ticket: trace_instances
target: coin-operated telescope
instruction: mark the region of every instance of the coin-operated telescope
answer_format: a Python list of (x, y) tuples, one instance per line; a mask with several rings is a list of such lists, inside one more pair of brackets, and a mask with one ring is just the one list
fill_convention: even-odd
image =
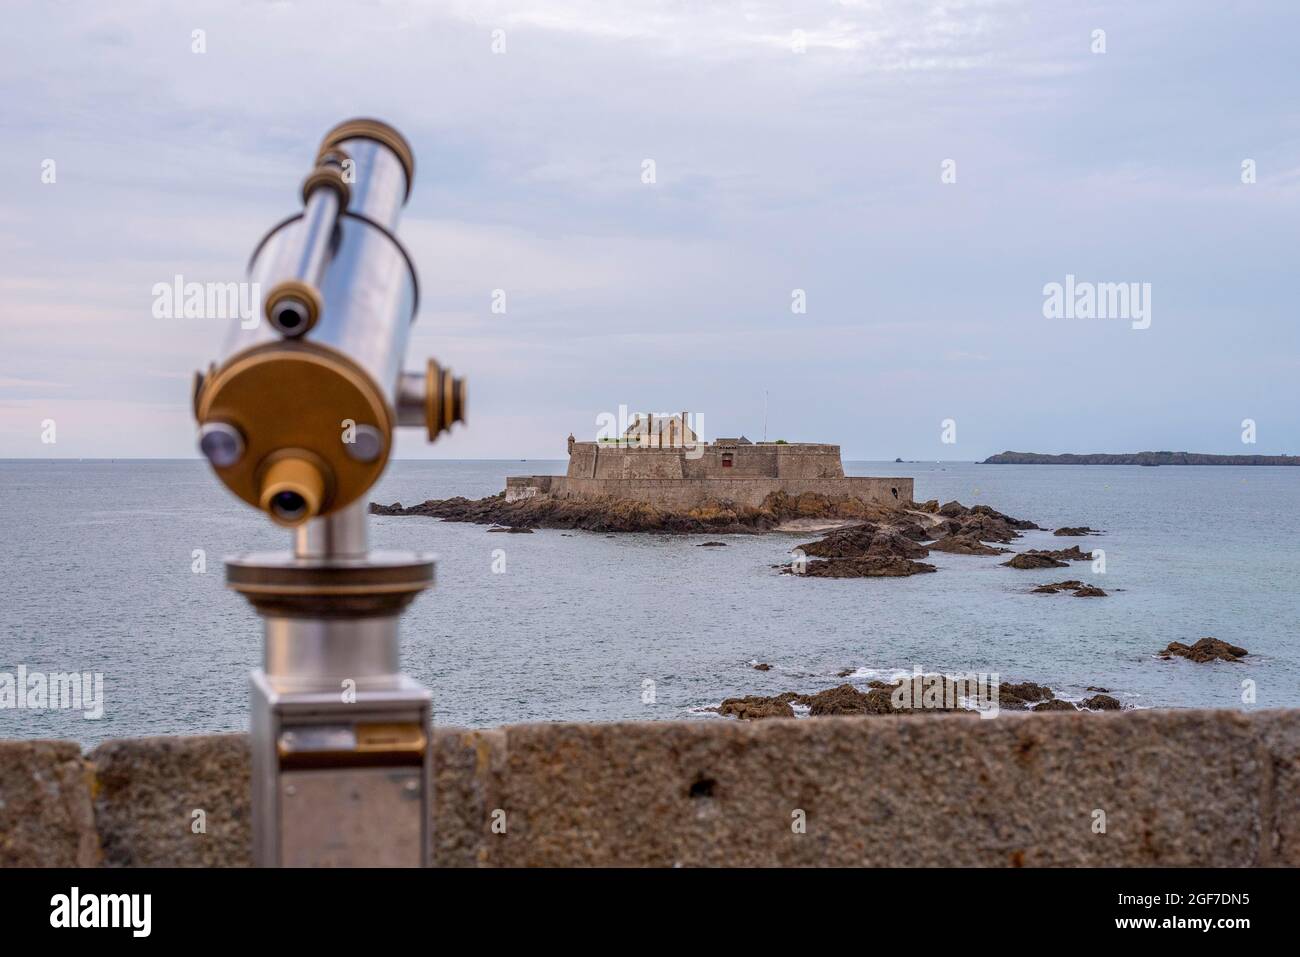
[(253, 252), (248, 269), (264, 319), (251, 329), (236, 327), (219, 361), (196, 377), (194, 397), (200, 448), (228, 489), (295, 534), (292, 552), (241, 555), (227, 561), (227, 584), (247, 598), (265, 621), (265, 661), (252, 675), (253, 821), (255, 860), (260, 865), (428, 865), (430, 858), (430, 694), (399, 671), (398, 618), (406, 606), (434, 580), (431, 555), (369, 551), (366, 494), (387, 466), (397, 426), (423, 426), (431, 442), (465, 415), (465, 385), (431, 359), (422, 373), (403, 372), (405, 350), (420, 296), (414, 266), (394, 233), (413, 181), (414, 157), (407, 142), (394, 128), (376, 120), (356, 118), (328, 132), (302, 188), (303, 210), (274, 226)]

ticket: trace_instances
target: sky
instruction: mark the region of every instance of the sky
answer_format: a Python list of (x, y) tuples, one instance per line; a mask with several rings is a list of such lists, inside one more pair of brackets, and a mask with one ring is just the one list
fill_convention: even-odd
[[(351, 115), (380, 116), (408, 136), (417, 157), (416, 184), (398, 231), (417, 264), (423, 292), (407, 368), (433, 356), (469, 380), (469, 423), (430, 447), (418, 429), (400, 437), (399, 458), (563, 458), (567, 434), (593, 439), (601, 413), (688, 411), (703, 418), (703, 435), (838, 442), (846, 459), (980, 459), (998, 451), (1300, 453), (1300, 340), (1295, 289), (1300, 209), (1300, 76), (1295, 69), (1300, 6), (1289, 2), (1018, 2), (1011, 0), (654, 3), (636, 0), (205, 2), (6, 0), (0, 78), (0, 457), (192, 457), (191, 374), (218, 356), (230, 319), (155, 319), (152, 287), (162, 281), (236, 281), (265, 230), (300, 207), (298, 191), (324, 131)], [(1148, 292), (1146, 319), (1045, 316), (1046, 286), (1129, 282)], [(496, 289), (505, 290), (505, 314), (491, 310)]]

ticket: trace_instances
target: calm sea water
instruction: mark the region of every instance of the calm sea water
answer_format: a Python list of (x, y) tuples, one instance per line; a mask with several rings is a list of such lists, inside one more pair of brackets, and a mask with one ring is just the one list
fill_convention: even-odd
[[(1096, 683), (1139, 707), (1242, 707), (1242, 681), (1256, 682), (1257, 707), (1300, 706), (1298, 619), (1300, 469), (1204, 467), (1157, 468), (848, 463), (849, 474), (915, 475), (917, 497), (987, 504), (1050, 527), (1080, 523), (1107, 530), (1098, 539), (1062, 539), (1031, 531), (1015, 548), (1081, 545), (1106, 549), (1104, 576), (1083, 563), (1038, 573), (998, 567), (1001, 559), (932, 554), (938, 573), (902, 579), (818, 580), (780, 576), (772, 569), (803, 536), (729, 536), (727, 548), (695, 548), (711, 536), (607, 535), (542, 529), (531, 535), (489, 535), (483, 527), (409, 517), (375, 517), (371, 539), (377, 548), (429, 550), (439, 555), (437, 588), (418, 599), (403, 621), (405, 669), (434, 692), (436, 722), (474, 727), (537, 720), (717, 719), (697, 712), (727, 696), (829, 688), (842, 668), (858, 669), (855, 681), (897, 669), (998, 672), (1004, 679), (1039, 681), (1075, 698)], [(287, 535), (222, 491), (201, 461), (0, 461), (0, 671), (102, 672), (106, 714), (96, 722), (65, 711), (0, 710), (0, 737), (66, 737), (90, 744), (107, 737), (242, 730), (246, 726), (247, 672), (260, 661), (260, 621), (242, 599), (224, 588), (221, 555), (286, 546)], [(383, 503), (496, 493), (508, 474), (561, 473), (564, 463), (532, 461), (395, 462), (372, 498)], [(1190, 641), (1208, 634), (1246, 646), (1253, 655), (1242, 664), (1159, 661), (1152, 654), (1172, 640)], [(1032, 585), (1068, 577), (1091, 579), (1113, 594), (1104, 600), (1029, 594)], [(494, 549), (505, 549), (505, 573), (492, 573)], [(207, 553), (206, 573), (192, 572), (196, 548)], [(644, 680), (654, 681), (654, 703), (643, 702)]]

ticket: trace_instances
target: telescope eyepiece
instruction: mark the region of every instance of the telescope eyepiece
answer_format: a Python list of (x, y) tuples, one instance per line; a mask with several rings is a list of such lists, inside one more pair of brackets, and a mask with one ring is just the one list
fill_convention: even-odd
[(307, 509), (307, 502), (299, 492), (288, 490), (276, 493), (271, 499), (271, 511), (283, 521), (292, 522), (299, 520)]
[(321, 468), (314, 462), (311, 453), (300, 450), (293, 450), (276, 460), (267, 468), (261, 484), (260, 505), (278, 524), (290, 527), (300, 525), (320, 513), (326, 490), (326, 480)]
[(287, 297), (276, 303), (271, 310), (269, 320), (274, 328), (283, 335), (289, 337), (295, 337), (305, 332), (309, 324), (309, 308), (305, 303), (295, 297)]
[(315, 326), (323, 310), (321, 295), (314, 285), (300, 280), (286, 280), (276, 285), (267, 296), (265, 306), (265, 315), (272, 328), (286, 338), (299, 338)]

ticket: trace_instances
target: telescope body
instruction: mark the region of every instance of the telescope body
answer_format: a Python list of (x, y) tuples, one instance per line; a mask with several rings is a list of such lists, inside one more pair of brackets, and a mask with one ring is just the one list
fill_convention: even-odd
[(259, 290), (262, 321), (249, 329), (234, 326), (220, 358), (196, 385), (195, 412), (201, 428), (201, 445), (223, 483), (241, 498), (289, 527), (335, 512), (358, 500), (379, 478), (391, 453), (394, 429), (400, 424), (424, 424), (431, 439), (464, 416), (464, 386), (431, 361), (423, 374), (401, 371), (419, 295), (415, 270), (395, 231), (413, 179), (414, 160), (407, 142), (391, 127), (368, 119), (340, 124), (321, 142), (316, 168), (303, 184), (304, 211), (282, 221), (257, 245), (248, 267), (248, 280)]

